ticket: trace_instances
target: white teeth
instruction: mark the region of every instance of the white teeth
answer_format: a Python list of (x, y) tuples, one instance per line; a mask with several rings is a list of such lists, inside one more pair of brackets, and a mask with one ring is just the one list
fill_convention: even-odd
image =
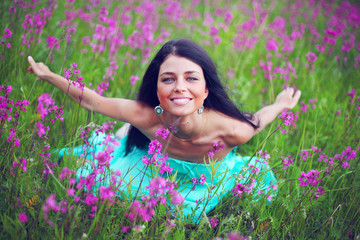
[(184, 103), (189, 101), (189, 99), (174, 99), (171, 101), (179, 103)]

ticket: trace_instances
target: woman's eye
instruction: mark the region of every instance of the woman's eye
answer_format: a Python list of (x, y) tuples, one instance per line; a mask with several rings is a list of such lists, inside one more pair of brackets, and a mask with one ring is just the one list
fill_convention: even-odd
[(161, 81), (164, 82), (171, 82), (175, 80), (172, 78), (165, 78)]
[(193, 81), (195, 81), (199, 79), (192, 77), (190, 77), (186, 80)]

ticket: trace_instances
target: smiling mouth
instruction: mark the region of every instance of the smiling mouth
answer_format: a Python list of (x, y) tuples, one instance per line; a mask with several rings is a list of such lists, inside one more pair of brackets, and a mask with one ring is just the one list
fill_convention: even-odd
[(189, 98), (174, 98), (176, 99), (171, 99), (172, 102), (179, 105), (184, 105), (191, 101), (193, 99)]

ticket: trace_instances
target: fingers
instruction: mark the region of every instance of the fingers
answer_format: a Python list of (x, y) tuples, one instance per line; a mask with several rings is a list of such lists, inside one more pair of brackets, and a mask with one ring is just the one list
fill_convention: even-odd
[(294, 98), (298, 98), (299, 100), (301, 93), (301, 91), (297, 89), (295, 93), (295, 88), (291, 87), (288, 87), (284, 90), (288, 93), (289, 93), (290, 96)]
[(28, 62), (30, 63), (30, 67), (28, 67), (29, 74), (30, 73), (34, 73), (33, 66), (34, 68), (35, 63), (34, 59), (30, 56), (28, 56)]
[(28, 61), (30, 64), (31, 65), (35, 64), (35, 63), (34, 59), (30, 56), (28, 56)]
[(293, 96), (294, 92), (294, 88), (289, 88), (290, 95)]
[(294, 96), (294, 98), (296, 101), (297, 103), (301, 95), (301, 91), (299, 90), (297, 90)]

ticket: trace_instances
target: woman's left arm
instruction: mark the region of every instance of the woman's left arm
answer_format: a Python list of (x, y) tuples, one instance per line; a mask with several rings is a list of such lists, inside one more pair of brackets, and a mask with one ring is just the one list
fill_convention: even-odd
[(234, 147), (243, 144), (247, 142), (255, 135), (261, 131), (279, 115), (283, 110), (287, 109), (291, 109), (295, 107), (301, 95), (301, 91), (297, 90), (296, 93), (293, 88), (287, 88), (277, 95), (276, 99), (274, 103), (263, 108), (254, 114), (254, 118), (253, 122), (255, 125), (259, 124), (259, 128), (255, 129), (249, 124), (238, 120), (232, 121), (232, 123), (226, 124), (227, 128), (231, 130), (227, 134), (226, 142), (230, 147)]
[(260, 132), (261, 131), (270, 123), (284, 110), (286, 110), (294, 108), (298, 102), (299, 99), (301, 95), (301, 91), (299, 90), (296, 91), (292, 88), (288, 88), (279, 93), (274, 103), (263, 108), (254, 114), (256, 120), (258, 120), (259, 126), (255, 131), (254, 135)]

